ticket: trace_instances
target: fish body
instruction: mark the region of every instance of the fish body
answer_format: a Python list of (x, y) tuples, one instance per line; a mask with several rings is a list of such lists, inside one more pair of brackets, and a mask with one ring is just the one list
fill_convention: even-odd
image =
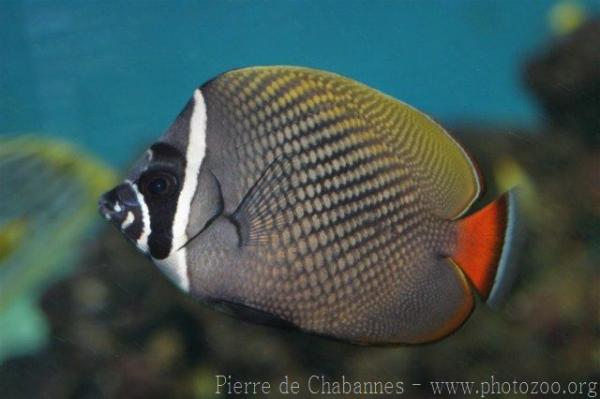
[(513, 197), (510, 192), (473, 215), (460, 219), (481, 193), (481, 180), (474, 163), (461, 146), (438, 124), (422, 112), (362, 84), (331, 73), (296, 67), (254, 67), (227, 72), (199, 87), (173, 124), (136, 164), (125, 182), (101, 198), (101, 212), (160, 267), (180, 288), (199, 299), (258, 322), (291, 325), (306, 331), (360, 344), (419, 343), (440, 339), (458, 328), (467, 319), (474, 305), (474, 289), (484, 300), (499, 301), (513, 272), (508, 268), (513, 224)]

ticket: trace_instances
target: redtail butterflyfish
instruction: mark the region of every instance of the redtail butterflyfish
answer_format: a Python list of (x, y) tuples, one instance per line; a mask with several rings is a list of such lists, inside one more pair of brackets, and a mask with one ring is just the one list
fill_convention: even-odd
[(361, 344), (415, 344), (439, 340), (459, 328), (472, 312), (476, 296), (493, 305), (501, 302), (513, 278), (512, 247), (516, 219), (514, 193), (510, 191), (478, 211), (465, 216), (482, 191), (482, 179), (472, 158), (445, 129), (421, 111), (360, 83), (328, 72), (298, 67), (253, 67), (225, 72), (198, 88), (170, 127), (140, 158), (123, 182), (100, 199), (100, 212), (145, 254), (181, 289), (201, 301), (254, 322), (294, 327), (307, 332)]

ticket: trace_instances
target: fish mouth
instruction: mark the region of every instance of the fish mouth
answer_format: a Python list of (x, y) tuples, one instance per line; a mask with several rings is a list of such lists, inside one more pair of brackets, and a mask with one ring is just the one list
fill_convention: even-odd
[(115, 190), (111, 190), (101, 196), (98, 202), (98, 209), (101, 215), (110, 222), (120, 227), (125, 220), (127, 213), (127, 209), (115, 198), (116, 196)]
[(137, 245), (140, 250), (145, 253), (147, 252), (145, 248), (146, 242), (141, 246), (139, 240), (143, 237), (145, 228), (142, 206), (137, 197), (134, 187), (130, 182), (126, 181), (125, 183), (119, 185), (101, 196), (98, 201), (98, 207), (99, 213), (113, 225), (123, 234), (125, 238)]
[(132, 217), (130, 214), (136, 207), (139, 208), (139, 204), (137, 200), (130, 184), (124, 183), (107, 192), (100, 197), (98, 203), (98, 210), (103, 217), (117, 226), (122, 229), (131, 223), (127, 217)]

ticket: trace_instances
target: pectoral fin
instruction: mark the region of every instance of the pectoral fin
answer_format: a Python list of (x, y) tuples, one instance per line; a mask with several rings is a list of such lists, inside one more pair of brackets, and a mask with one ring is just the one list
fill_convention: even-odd
[(236, 210), (232, 215), (233, 221), (238, 225), (240, 232), (240, 246), (252, 245), (269, 240), (272, 234), (276, 233), (279, 227), (286, 222), (284, 211), (290, 202), (290, 197), (294, 197), (295, 180), (292, 176), (293, 168), (291, 160), (281, 155), (270, 163), (244, 197)]

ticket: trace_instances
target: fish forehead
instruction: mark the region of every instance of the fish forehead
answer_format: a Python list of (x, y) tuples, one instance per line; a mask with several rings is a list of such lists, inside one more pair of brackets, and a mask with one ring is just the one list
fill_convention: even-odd
[(146, 170), (152, 158), (152, 151), (148, 148), (145, 152), (140, 155), (129, 168), (127, 172), (125, 180), (131, 182), (135, 182), (143, 172), (145, 170)]
[[(154, 143), (142, 154), (138, 158), (129, 169), (127, 176), (127, 180), (135, 182), (145, 170), (146, 170), (154, 163), (161, 162), (168, 162), (171, 160), (180, 161), (176, 158), (185, 158), (190, 140), (189, 141), (190, 131), (190, 122), (194, 111), (195, 103), (194, 95), (187, 103), (171, 125), (159, 139), (158, 141)], [(161, 145), (165, 144), (170, 148), (166, 149)]]

